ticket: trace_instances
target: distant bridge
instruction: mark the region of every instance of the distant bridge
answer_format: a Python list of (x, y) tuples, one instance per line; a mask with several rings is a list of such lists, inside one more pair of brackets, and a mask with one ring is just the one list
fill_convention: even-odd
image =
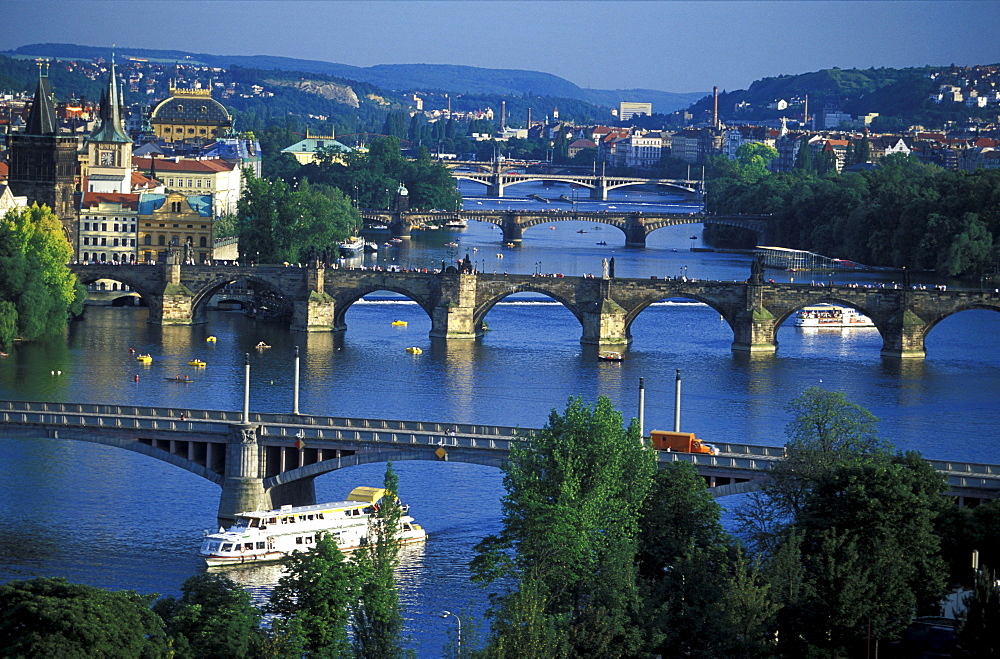
[(167, 263), (154, 265), (70, 265), (83, 284), (106, 279), (121, 282), (148, 303), (150, 323), (185, 325), (205, 323), (208, 301), (226, 286), (242, 279), (290, 302), (293, 331), (346, 331), (346, 311), (358, 300), (379, 290), (398, 293), (417, 303), (431, 320), (431, 338), (471, 340), (483, 335), (483, 320), (494, 306), (511, 295), (528, 292), (547, 296), (565, 306), (582, 325), (581, 343), (602, 346), (627, 346), (631, 340), (630, 328), (638, 316), (653, 303), (666, 299), (687, 299), (705, 303), (721, 315), (733, 331), (732, 351), (765, 354), (776, 353), (778, 328), (799, 309), (812, 304), (830, 303), (853, 308), (870, 317), (883, 339), (881, 355), (894, 358), (924, 358), (926, 336), (941, 320), (966, 309), (1000, 310), (1000, 293), (978, 290), (914, 290), (904, 286), (869, 287), (846, 284), (822, 286), (765, 282), (761, 270), (753, 270), (746, 282), (700, 280), (611, 278), (608, 273), (593, 277), (553, 277), (459, 272), (453, 267), (447, 272), (391, 272), (369, 269), (334, 269), (315, 264), (309, 267), (182, 265), (172, 256)]
[(767, 244), (770, 215), (715, 215), (696, 212), (674, 213), (619, 211), (579, 212), (574, 209), (532, 210), (476, 210), (399, 212), (363, 209), (359, 212), (367, 226), (377, 225), (388, 227), (396, 238), (409, 238), (412, 230), (428, 225), (442, 225), (451, 220), (473, 220), (495, 224), (502, 229), (502, 242), (507, 243), (521, 243), (525, 230), (536, 226), (565, 221), (584, 221), (614, 226), (624, 233), (626, 247), (645, 247), (648, 235), (657, 229), (687, 224), (721, 225), (741, 228), (753, 232), (756, 237), (756, 244)]
[(590, 174), (582, 173), (576, 174), (522, 173), (510, 171), (504, 171), (497, 166), (490, 171), (485, 172), (479, 171), (473, 172), (454, 169), (450, 172), (455, 180), (466, 180), (485, 185), (487, 197), (503, 198), (506, 187), (522, 183), (551, 181), (569, 183), (578, 187), (589, 189), (589, 198), (595, 200), (607, 200), (607, 193), (612, 190), (629, 186), (652, 185), (667, 187), (679, 192), (699, 195), (702, 191), (702, 180), (614, 176), (594, 173)]
[[(501, 468), (508, 459), (511, 443), (538, 430), (497, 426), (284, 414), (251, 414), (247, 420), (238, 412), (90, 404), (0, 401), (0, 437), (69, 439), (116, 447), (147, 455), (200, 476), (222, 487), (218, 517), (230, 521), (238, 512), (282, 506), (315, 504), (315, 477), (345, 467), (386, 461), (419, 460), (464, 462)], [(721, 452), (714, 456), (677, 453), (658, 453), (659, 463), (691, 461), (719, 497), (758, 489), (774, 462), (782, 457), (782, 447), (715, 443)], [(942, 461), (929, 461), (948, 478), (949, 493), (962, 501), (990, 499), (1000, 496), (1000, 465)], [(295, 445), (300, 438), (306, 446), (300, 449)]]

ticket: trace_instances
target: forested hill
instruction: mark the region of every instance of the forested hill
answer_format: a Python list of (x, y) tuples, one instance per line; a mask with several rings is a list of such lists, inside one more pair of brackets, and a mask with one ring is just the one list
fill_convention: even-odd
[[(359, 67), (323, 61), (261, 55), (248, 56), (218, 55), (180, 51), (120, 47), (115, 50), (119, 55), (224, 68), (235, 66), (256, 69), (271, 69), (315, 73), (367, 83), (386, 90), (406, 91), (432, 91), (467, 94), (494, 95), (528, 95), (574, 99), (609, 108), (614, 107), (621, 101), (651, 102), (657, 112), (668, 113), (684, 107), (705, 96), (705, 92), (677, 93), (649, 89), (615, 90), (584, 89), (560, 77), (542, 72), (508, 69), (495, 69), (456, 65), (410, 64), (387, 64), (368, 67)], [(110, 48), (48, 43), (21, 46), (6, 53), (15, 56), (91, 59), (108, 56)]]

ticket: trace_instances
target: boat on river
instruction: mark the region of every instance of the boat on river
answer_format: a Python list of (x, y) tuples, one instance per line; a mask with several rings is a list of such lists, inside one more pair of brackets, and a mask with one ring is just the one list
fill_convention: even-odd
[(139, 354), (136, 358), (137, 361), (143, 364), (149, 364), (152, 362), (152, 358), (150, 354)]
[(196, 358), (188, 361), (188, 365), (198, 367), (204, 367), (208, 364), (204, 361)]
[(341, 256), (348, 257), (355, 256), (363, 253), (365, 246), (365, 242), (360, 236), (352, 236), (339, 243), (338, 248)]
[(620, 352), (608, 351), (603, 351), (598, 354), (598, 359), (602, 361), (621, 362), (624, 358), (624, 354)]
[[(199, 554), (209, 566), (215, 566), (279, 560), (293, 552), (311, 550), (322, 535), (330, 535), (341, 550), (346, 552), (357, 549), (367, 542), (373, 542), (371, 523), (379, 510), (380, 501), (389, 494), (384, 488), (356, 487), (345, 500), (305, 506), (283, 506), (277, 509), (239, 513), (233, 526), (215, 533), (205, 532)], [(400, 545), (425, 541), (428, 534), (408, 515), (408, 507), (404, 505), (396, 535)]]
[(796, 313), (793, 323), (796, 327), (844, 328), (848, 327), (874, 327), (874, 323), (866, 316), (854, 309), (830, 304), (823, 304), (804, 307)]

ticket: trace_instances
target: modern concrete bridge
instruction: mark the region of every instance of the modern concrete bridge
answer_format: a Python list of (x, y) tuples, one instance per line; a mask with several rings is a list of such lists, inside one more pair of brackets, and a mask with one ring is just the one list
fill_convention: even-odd
[(70, 267), (85, 285), (103, 279), (117, 280), (142, 296), (149, 306), (149, 323), (187, 325), (206, 322), (206, 308), (210, 298), (232, 282), (243, 281), (265, 288), (290, 302), (293, 331), (346, 331), (346, 311), (363, 296), (379, 291), (396, 292), (416, 302), (431, 320), (430, 337), (452, 340), (471, 340), (483, 335), (483, 319), (496, 304), (511, 295), (528, 292), (546, 296), (564, 305), (582, 325), (581, 343), (602, 346), (627, 346), (631, 340), (630, 328), (638, 316), (653, 303), (666, 299), (686, 299), (705, 303), (721, 315), (733, 332), (732, 351), (759, 354), (776, 353), (778, 328), (799, 308), (820, 303), (832, 303), (854, 308), (871, 318), (883, 339), (881, 355), (893, 358), (924, 358), (926, 336), (943, 318), (968, 309), (1000, 310), (1000, 295), (988, 290), (916, 290), (906, 287), (866, 287), (847, 284), (822, 286), (765, 282), (762, 267), (755, 263), (746, 282), (664, 279), (621, 279), (608, 276), (582, 277), (543, 276), (448, 272), (390, 272), (368, 269), (334, 269), (315, 264), (308, 267), (187, 265), (172, 262), (154, 265), (74, 265)]
[[(245, 420), (240, 412), (88, 404), (0, 401), (0, 438), (53, 438), (84, 441), (134, 451), (185, 469), (222, 487), (218, 515), (221, 521), (232, 520), (236, 513), (285, 505), (315, 504), (314, 478), (328, 472), (355, 465), (389, 461), (418, 460), (463, 462), (501, 468), (508, 458), (511, 443), (538, 430), (497, 426), (281, 414), (251, 414)], [(714, 456), (659, 452), (659, 462), (691, 461), (719, 497), (758, 489), (772, 464), (782, 456), (782, 447), (715, 443), (721, 452)], [(963, 501), (1000, 497), (1000, 465), (929, 461), (948, 478), (949, 493)]]
[(525, 230), (536, 226), (565, 221), (584, 221), (614, 226), (624, 233), (627, 247), (645, 248), (648, 235), (657, 229), (687, 224), (724, 225), (745, 229), (756, 234), (756, 244), (767, 244), (767, 232), (770, 215), (716, 215), (700, 213), (655, 213), (628, 211), (579, 212), (570, 208), (535, 211), (521, 210), (502, 211), (478, 210), (403, 212), (362, 209), (360, 213), (368, 228), (374, 225), (388, 227), (396, 238), (409, 238), (412, 231), (428, 225), (437, 226), (452, 220), (474, 220), (494, 224), (502, 229), (502, 242), (507, 243), (521, 243)]
[(619, 188), (640, 185), (656, 185), (668, 187), (677, 191), (694, 194), (701, 191), (702, 181), (687, 179), (671, 179), (613, 176), (602, 174), (566, 174), (522, 173), (506, 171), (496, 167), (489, 172), (452, 170), (450, 175), (457, 180), (467, 180), (485, 185), (487, 197), (503, 198), (506, 187), (521, 183), (551, 181), (569, 183), (576, 186), (589, 189), (589, 198), (595, 200), (607, 200), (608, 191)]

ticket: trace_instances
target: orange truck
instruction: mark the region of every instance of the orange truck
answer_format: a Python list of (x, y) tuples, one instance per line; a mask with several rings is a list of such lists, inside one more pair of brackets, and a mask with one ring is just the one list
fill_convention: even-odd
[(694, 433), (653, 430), (650, 434), (650, 439), (654, 448), (658, 450), (713, 455), (718, 454), (718, 450), (715, 446), (705, 443), (696, 437)]

